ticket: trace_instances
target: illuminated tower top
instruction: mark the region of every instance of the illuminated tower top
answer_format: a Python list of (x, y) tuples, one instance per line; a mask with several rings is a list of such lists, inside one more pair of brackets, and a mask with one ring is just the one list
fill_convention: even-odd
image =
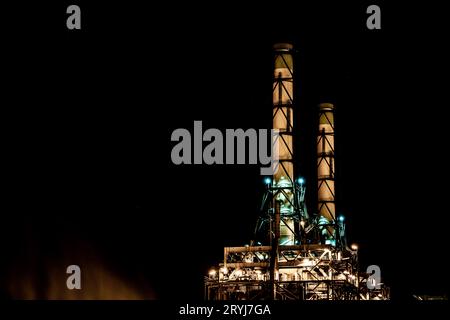
[(294, 180), (293, 157), (293, 67), (293, 59), (292, 55), (293, 47), (291, 44), (283, 43), (273, 45), (275, 54), (274, 61), (273, 103), (273, 129), (278, 129), (280, 134), (279, 147), (279, 160), (280, 162), (278, 170), (274, 175), (274, 184), (293, 185)]

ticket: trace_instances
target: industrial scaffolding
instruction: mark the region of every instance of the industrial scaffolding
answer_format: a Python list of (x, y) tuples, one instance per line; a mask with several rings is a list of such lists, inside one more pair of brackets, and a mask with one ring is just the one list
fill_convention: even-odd
[(211, 270), (205, 280), (205, 299), (210, 300), (382, 300), (389, 299), (389, 290), (381, 283), (374, 283), (375, 279), (372, 275), (360, 271), (357, 246), (348, 247), (345, 234), (345, 224), (342, 216), (336, 217), (335, 195), (334, 130), (334, 106), (328, 103), (320, 104), (319, 109), (317, 140), (318, 205), (316, 214), (309, 215), (305, 202), (306, 187), (303, 178), (295, 179), (294, 170), (293, 134), (294, 128), (293, 114), (294, 110), (293, 93), (294, 84), (293, 53), (293, 45), (283, 43), (274, 45), (273, 120), (273, 129), (278, 130), (279, 136), (275, 144), (279, 151), (279, 164), (272, 177), (265, 178), (266, 187), (261, 206), (261, 214), (256, 225), (254, 239), (249, 246), (239, 247), (225, 247), (223, 262)]

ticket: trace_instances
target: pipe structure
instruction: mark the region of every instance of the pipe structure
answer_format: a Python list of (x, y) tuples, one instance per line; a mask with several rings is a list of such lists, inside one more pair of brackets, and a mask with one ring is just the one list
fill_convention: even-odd
[(279, 137), (277, 142), (279, 153), (279, 163), (278, 168), (273, 176), (272, 187), (281, 190), (273, 201), (281, 201), (280, 216), (280, 245), (290, 245), (295, 244), (295, 224), (292, 216), (294, 212), (294, 194), (295, 190), (293, 161), (294, 157), (293, 152), (293, 84), (293, 45), (285, 43), (279, 43), (274, 45), (274, 70), (273, 93), (273, 129), (279, 131)]
[(335, 197), (335, 158), (334, 135), (334, 105), (329, 103), (323, 103), (319, 105), (319, 123), (317, 143), (317, 159), (318, 177), (318, 212), (321, 220), (318, 224), (322, 225), (322, 238), (325, 243), (335, 245), (336, 236), (335, 233), (336, 218)]

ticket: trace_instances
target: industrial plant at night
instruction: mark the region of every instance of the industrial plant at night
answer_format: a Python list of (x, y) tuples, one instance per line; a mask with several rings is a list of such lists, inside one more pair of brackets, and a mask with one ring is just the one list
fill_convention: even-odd
[(4, 49), (3, 140), (2, 263), (0, 267), (0, 299), (14, 316), (28, 309), (32, 318), (40, 312), (60, 317), (124, 317), (143, 316), (153, 319), (300, 319), (321, 316), (362, 319), (369, 314), (379, 319), (399, 312), (425, 318), (441, 313), (436, 306), (446, 306), (450, 293), (446, 273), (437, 267), (449, 248), (446, 180), (448, 162), (445, 151), (449, 138), (445, 104), (448, 98), (446, 39), (448, 35), (447, 13), (443, 5), (366, 1), (268, 1), (248, 4), (185, 2), (180, 3), (72, 1), (45, 2), (15, 3), (4, 8)]
[(273, 129), (280, 133), (276, 142), (279, 152), (279, 163), (272, 176), (265, 178), (266, 191), (262, 196), (261, 213), (257, 222), (254, 235), (249, 245), (238, 247), (225, 247), (223, 262), (209, 271), (209, 275), (205, 279), (205, 299), (211, 300), (389, 300), (389, 289), (380, 282), (378, 266), (360, 266), (358, 259), (358, 245), (347, 243), (344, 216), (336, 214), (335, 191), (335, 136), (334, 105), (330, 103), (321, 103), (318, 108), (317, 149), (317, 175), (318, 183), (316, 191), (318, 196), (316, 212), (308, 211), (305, 200), (306, 188), (304, 179), (294, 172), (295, 162), (300, 155), (295, 154), (293, 141), (295, 134), (294, 114), (295, 110), (294, 95), (294, 49), (291, 44), (279, 43), (274, 46), (273, 113)]

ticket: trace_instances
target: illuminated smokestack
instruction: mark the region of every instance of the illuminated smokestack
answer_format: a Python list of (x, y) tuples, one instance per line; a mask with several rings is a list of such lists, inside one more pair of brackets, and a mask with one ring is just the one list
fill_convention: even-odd
[[(319, 105), (319, 129), (317, 143), (318, 167), (318, 212), (322, 219), (322, 225), (329, 224), (334, 224), (336, 220), (335, 197), (335, 166), (334, 131), (334, 108), (333, 104), (327, 103), (323, 103)], [(335, 244), (335, 234), (334, 227), (329, 226), (324, 228), (322, 234), (325, 239), (325, 243)]]
[(280, 232), (280, 244), (285, 245), (290, 245), (295, 243), (294, 223), (293, 219), (287, 216), (293, 214), (294, 183), (293, 154), (293, 56), (292, 58), (293, 46), (290, 44), (284, 43), (274, 44), (274, 71), (273, 94), (273, 129), (279, 130), (279, 139), (278, 143), (279, 149), (279, 167), (273, 178), (273, 187), (279, 188), (283, 188), (283, 192), (279, 193), (275, 200), (281, 202), (280, 215), (281, 213)]
[(273, 105), (273, 129), (278, 129), (280, 134), (279, 149), (279, 158), (280, 164), (279, 169), (274, 176), (275, 183), (279, 183), (282, 179), (286, 179), (289, 183), (293, 184), (294, 179), (293, 162), (293, 141), (292, 137), (293, 127), (293, 66), (292, 51), (293, 47), (291, 44), (281, 43), (274, 45), (275, 56), (274, 61)]

